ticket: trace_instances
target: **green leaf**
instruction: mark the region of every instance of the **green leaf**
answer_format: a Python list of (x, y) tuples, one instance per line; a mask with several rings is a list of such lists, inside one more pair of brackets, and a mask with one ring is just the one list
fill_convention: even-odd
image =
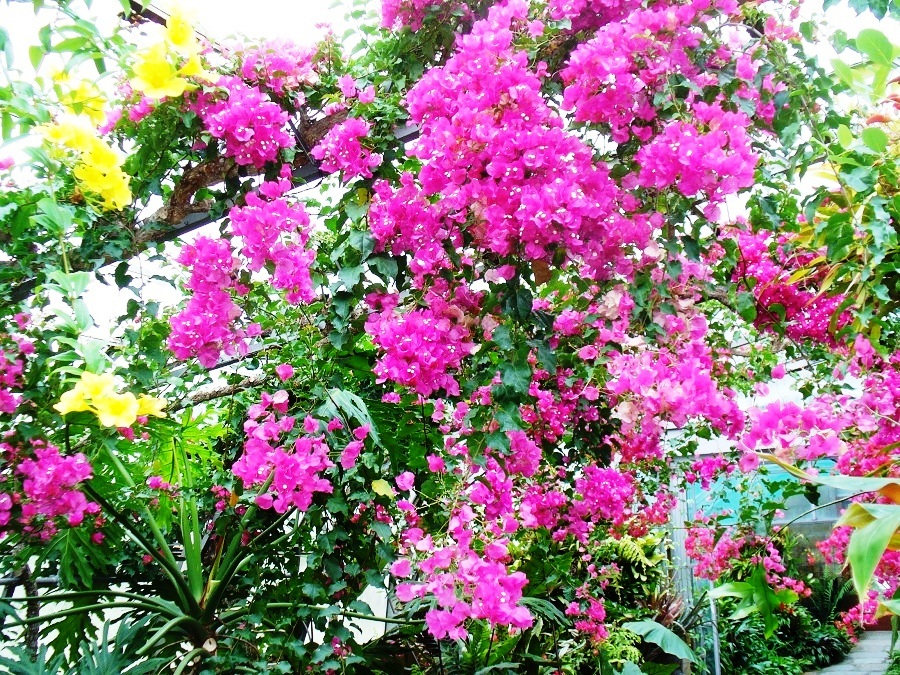
[(8, 33), (4, 28), (0, 27), (0, 48), (3, 52), (7, 63), (7, 68), (12, 68), (14, 61), (14, 53), (13, 46)]
[(889, 137), (882, 129), (875, 127), (868, 127), (862, 131), (861, 137), (866, 146), (878, 153), (884, 153), (889, 143)]
[(370, 257), (367, 261), (368, 265), (372, 268), (384, 279), (388, 281), (393, 280), (397, 277), (398, 271), (398, 266), (397, 261), (392, 258), (384, 256), (379, 256), (375, 257)]
[(351, 202), (345, 203), (345, 212), (352, 222), (359, 222), (368, 211), (368, 203), (360, 204)]
[(619, 675), (643, 675), (642, 671), (637, 665), (630, 661), (625, 661), (622, 665), (622, 669)]
[(871, 517), (868, 523), (855, 529), (851, 535), (847, 551), (847, 559), (852, 571), (852, 577), (858, 597), (865, 598), (875, 570), (900, 527), (900, 505), (882, 505), (853, 503), (836, 525), (852, 525), (854, 518), (866, 518), (860, 511)]
[(891, 73), (891, 66), (881, 66), (876, 69), (872, 82), (871, 89), (871, 94), (873, 99), (879, 99), (883, 97), (885, 93), (888, 79)]
[(850, 8), (855, 10), (859, 15), (868, 9), (876, 18), (881, 19), (885, 16), (889, 8), (895, 9), (894, 0), (850, 0), (848, 4)]
[(118, 288), (121, 289), (128, 286), (133, 281), (133, 277), (128, 274), (129, 266), (128, 261), (123, 261), (117, 265), (114, 275), (115, 282)]
[(697, 663), (697, 658), (693, 651), (681, 638), (668, 628), (653, 620), (647, 619), (623, 624), (624, 628), (641, 636), (645, 641), (656, 645), (665, 652), (678, 658), (689, 660), (693, 663)]
[(892, 66), (894, 55), (894, 47), (888, 38), (882, 32), (875, 29), (863, 29), (858, 35), (856, 39), (856, 47), (862, 53), (866, 54), (874, 64), (886, 66)]
[(472, 674), (475, 675), (485, 675), (500, 671), (510, 672), (508, 671), (512, 669), (517, 669), (519, 664), (510, 662), (501, 662), (499, 663), (493, 664), (479, 669)]
[(737, 295), (736, 302), (736, 309), (739, 315), (746, 321), (751, 322), (757, 318), (757, 310), (755, 297), (750, 292), (742, 292)]
[(831, 64), (838, 79), (848, 86), (853, 87), (855, 79), (855, 74), (851, 67), (843, 61), (839, 59), (833, 59)]
[[(761, 458), (776, 464), (784, 469), (795, 477), (815, 483), (854, 493), (881, 492), (887, 496), (893, 494), (900, 495), (900, 478), (881, 478), (848, 476), (812, 475), (782, 460), (774, 455), (766, 453), (758, 453)], [(893, 450), (896, 448), (885, 448)]]
[(77, 327), (79, 332), (84, 332), (94, 324), (94, 322), (87, 304), (82, 298), (76, 298), (73, 302), (73, 308)]
[(381, 446), (381, 442), (378, 431), (364, 400), (352, 392), (340, 389), (334, 388), (327, 391), (327, 399), (319, 409), (320, 414), (332, 417), (344, 418), (346, 422), (353, 418), (359, 425), (368, 424), (370, 428), (369, 436), (376, 445)]
[(515, 391), (521, 393), (526, 393), (530, 387), (532, 376), (531, 367), (527, 364), (504, 363), (500, 368), (503, 383)]
[(837, 134), (838, 140), (842, 147), (848, 149), (852, 146), (854, 139), (853, 133), (852, 132), (847, 125), (842, 124), (837, 127)]
[(507, 350), (513, 349), (514, 346), (511, 338), (509, 326), (505, 325), (500, 325), (495, 328), (491, 336), (492, 341), (502, 349)]
[(45, 197), (37, 203), (38, 212), (33, 218), (34, 222), (43, 226), (50, 232), (56, 236), (63, 236), (73, 223), (73, 214), (70, 208), (60, 206), (54, 199)]
[(29, 47), (28, 53), (31, 65), (34, 70), (38, 70), (45, 56), (45, 51), (41, 46), (33, 45)]
[(357, 266), (341, 268), (338, 272), (338, 276), (341, 281), (348, 290), (352, 289), (359, 281), (364, 270), (363, 266), (359, 265)]
[(730, 582), (717, 587), (708, 593), (709, 597), (715, 599), (726, 597), (746, 598), (752, 596), (753, 590), (752, 585), (746, 582)]

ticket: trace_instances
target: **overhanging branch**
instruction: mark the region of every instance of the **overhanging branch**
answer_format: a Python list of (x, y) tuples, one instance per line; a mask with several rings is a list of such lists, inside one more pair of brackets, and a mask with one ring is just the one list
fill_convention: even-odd
[[(129, 260), (142, 252), (151, 245), (169, 242), (213, 222), (218, 217), (209, 211), (213, 205), (207, 201), (194, 202), (194, 197), (199, 190), (221, 182), (237, 171), (237, 165), (229, 158), (218, 158), (186, 170), (167, 204), (135, 227), (132, 243), (118, 256), (108, 256), (101, 262), (100, 267)], [(302, 126), (300, 130), (302, 147), (314, 147), (333, 126), (346, 119), (346, 113), (340, 113)], [(299, 157), (292, 172), (295, 185), (307, 184), (329, 175), (320, 170), (317, 164), (306, 157)], [(22, 282), (12, 290), (11, 300), (14, 305), (25, 300), (33, 293), (38, 281), (33, 278)], [(395, 136), (402, 145), (415, 140), (420, 133), (416, 125), (406, 125), (395, 130)], [(88, 264), (75, 262), (72, 267), (76, 270), (88, 269)], [(225, 205), (226, 210), (235, 205), (235, 201), (229, 200)]]

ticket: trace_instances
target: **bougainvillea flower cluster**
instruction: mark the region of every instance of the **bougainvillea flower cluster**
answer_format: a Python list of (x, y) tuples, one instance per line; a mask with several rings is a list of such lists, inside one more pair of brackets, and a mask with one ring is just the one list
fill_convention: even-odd
[(289, 114), (273, 101), (256, 86), (250, 86), (237, 77), (223, 77), (216, 83), (222, 94), (217, 96), (201, 95), (198, 99), (195, 109), (202, 120), (205, 128), (211, 136), (222, 141), (224, 155), (233, 158), (239, 164), (261, 168), (277, 159), (282, 148), (294, 147), (295, 138), (285, 130)]
[(315, 148), (311, 151), (311, 155), (320, 162), (320, 167), (324, 172), (332, 173), (340, 171), (345, 182), (358, 177), (372, 178), (372, 171), (382, 163), (382, 157), (363, 145), (360, 140), (369, 134), (371, 125), (363, 119), (351, 117), (332, 128)]
[(256, 502), (260, 507), (282, 513), (293, 507), (303, 511), (308, 509), (316, 493), (330, 493), (334, 489), (328, 479), (322, 476), (323, 472), (334, 465), (329, 459), (329, 448), (316, 420), (310, 417), (305, 420), (302, 433), (291, 441), (285, 442), (285, 437), (294, 429), (296, 418), (286, 414), (289, 393), (281, 389), (273, 394), (263, 393), (260, 403), (251, 407), (243, 429), (247, 435), (242, 454), (232, 467), (233, 473), (249, 488), (265, 484), (268, 488), (256, 496)]
[(256, 328), (252, 325), (245, 330), (237, 325), (237, 319), (243, 314), (232, 297), (231, 291), (236, 289), (235, 273), (239, 264), (228, 242), (223, 239), (214, 240), (207, 237), (200, 237), (192, 244), (186, 245), (179, 254), (178, 262), (191, 268), (191, 276), (186, 286), (193, 294), (186, 307), (169, 321), (172, 329), (167, 343), (170, 350), (180, 359), (195, 357), (206, 367), (214, 366), (222, 353), (229, 354), (245, 353), (248, 347), (247, 338), (256, 333)]
[(0, 537), (14, 527), (28, 536), (48, 540), (56, 533), (61, 525), (72, 527), (80, 525), (86, 516), (99, 513), (99, 505), (89, 502), (79, 488), (79, 484), (91, 478), (92, 470), (87, 458), (81, 453), (69, 456), (62, 455), (57, 447), (35, 439), (28, 447), (4, 442), (0, 444), (0, 457), (3, 463), (2, 481), (0, 485)]

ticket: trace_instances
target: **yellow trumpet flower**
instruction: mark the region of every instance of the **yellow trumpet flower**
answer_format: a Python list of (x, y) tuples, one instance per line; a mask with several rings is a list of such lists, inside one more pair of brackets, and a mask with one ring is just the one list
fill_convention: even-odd
[(138, 416), (147, 416), (166, 417), (164, 410), (167, 402), (163, 399), (142, 394), (137, 398), (138, 406)]
[(72, 412), (86, 411), (90, 409), (85, 397), (84, 392), (76, 388), (63, 393), (59, 402), (52, 407), (62, 415)]
[(159, 43), (138, 54), (139, 59), (133, 68), (135, 75), (130, 82), (133, 89), (142, 93), (150, 99), (158, 99), (181, 96), (188, 86), (188, 82), (184, 78), (178, 77), (176, 69), (169, 61), (165, 43)]
[(138, 402), (134, 394), (127, 392), (121, 394), (113, 392), (96, 399), (92, 399), (92, 405), (101, 424), (108, 427), (129, 427), (135, 423), (139, 407)]
[(181, 8), (175, 6), (166, 22), (165, 36), (167, 41), (178, 51), (182, 53), (189, 53), (199, 51), (200, 45), (196, 38), (194, 30), (189, 20), (189, 15)]
[(166, 417), (164, 410), (166, 403), (164, 399), (149, 396), (142, 394), (138, 397), (128, 391), (120, 393), (116, 389), (113, 373), (96, 374), (85, 371), (72, 389), (63, 393), (59, 402), (52, 406), (63, 416), (70, 412), (89, 411), (97, 415), (101, 425), (109, 427), (131, 427), (136, 421), (138, 416), (147, 416)]

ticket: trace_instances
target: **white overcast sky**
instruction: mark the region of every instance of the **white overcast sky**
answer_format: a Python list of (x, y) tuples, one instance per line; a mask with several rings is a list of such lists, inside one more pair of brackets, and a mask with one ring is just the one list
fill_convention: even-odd
[[(315, 43), (326, 32), (322, 25), (330, 25), (339, 37), (347, 27), (344, 18), (351, 0), (181, 0), (178, 4), (196, 17), (196, 25), (203, 34), (215, 41), (237, 34), (258, 38), (276, 38), (289, 39), (301, 45)], [(24, 71), (30, 70), (27, 53), (29, 45), (37, 43), (36, 30), (44, 21), (36, 21), (33, 7), (30, 2), (8, 2), (0, 0), (0, 25), (8, 31), (12, 38), (17, 68)], [(93, 0), (88, 18), (96, 20), (102, 28), (112, 28), (122, 10), (119, 0)], [(155, 1), (149, 6), (164, 12), (169, 3)]]

